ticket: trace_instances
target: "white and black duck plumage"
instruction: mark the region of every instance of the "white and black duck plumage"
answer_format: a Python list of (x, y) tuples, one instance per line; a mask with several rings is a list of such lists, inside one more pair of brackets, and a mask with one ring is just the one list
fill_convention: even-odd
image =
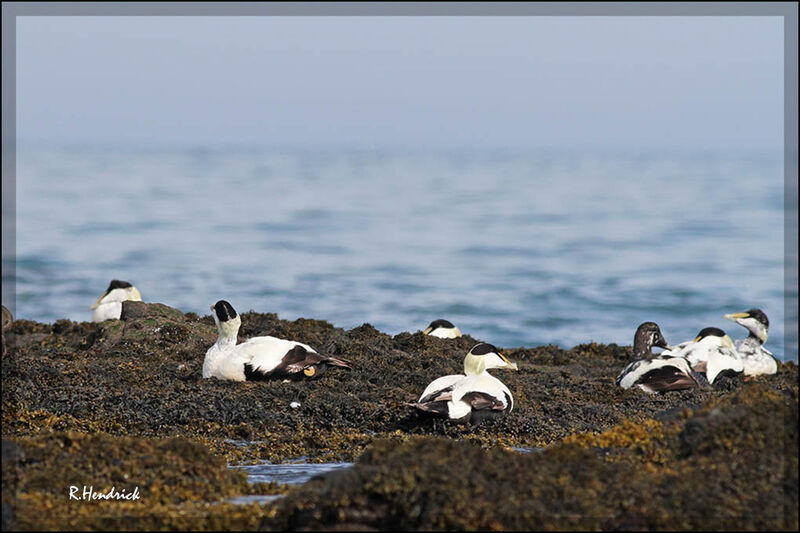
[(471, 349), (464, 359), (464, 374), (443, 376), (430, 383), (423, 392), (417, 401), (409, 404), (426, 413), (460, 422), (470, 422), (475, 423), (487, 418), (505, 415), (513, 410), (513, 397), (509, 389), (498, 379), (490, 375), (487, 371), (493, 368), (510, 368), (516, 370), (517, 366), (502, 355), (496, 347), (486, 343), (479, 343)]
[(206, 353), (203, 365), (203, 378), (214, 378), (237, 381), (260, 381), (270, 379), (315, 379), (322, 375), (330, 365), (350, 369), (350, 361), (321, 354), (307, 344), (268, 336), (255, 337), (236, 345), (241, 319), (228, 301), (221, 300), (211, 307), (219, 335), (217, 341)]
[(708, 386), (705, 378), (694, 372), (685, 358), (669, 354), (662, 356), (654, 356), (651, 351), (652, 346), (670, 349), (657, 324), (653, 322), (644, 322), (638, 327), (634, 337), (633, 352), (634, 360), (624, 367), (616, 379), (615, 383), (625, 389), (636, 386), (649, 393), (663, 392)]
[(440, 338), (457, 338), (462, 336), (461, 331), (449, 321), (442, 319), (437, 319), (430, 323), (430, 325), (422, 332), (426, 335), (430, 335)]
[(766, 342), (768, 335), (769, 321), (766, 315), (762, 310), (754, 308), (744, 312), (727, 314), (723, 317), (744, 326), (749, 332), (749, 337), (736, 341), (735, 346), (738, 353), (742, 359), (744, 367), (744, 376), (754, 376), (762, 374), (773, 374), (777, 372), (777, 363), (771, 352), (762, 346)]
[(92, 322), (100, 322), (111, 319), (120, 319), (122, 308), (122, 302), (127, 301), (142, 301), (139, 291), (130, 282), (114, 279), (110, 283), (107, 289), (97, 300), (91, 307), (93, 311), (92, 318)]
[(736, 350), (733, 341), (722, 329), (714, 327), (706, 327), (700, 331), (694, 340), (682, 343), (662, 353), (660, 357), (672, 355), (685, 358), (695, 372), (704, 376), (709, 383), (713, 384), (718, 378), (727, 377), (735, 377), (743, 373), (743, 360)]

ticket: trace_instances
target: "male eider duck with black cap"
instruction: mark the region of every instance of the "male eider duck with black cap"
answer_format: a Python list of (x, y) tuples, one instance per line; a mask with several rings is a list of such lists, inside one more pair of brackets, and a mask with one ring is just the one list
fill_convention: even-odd
[(237, 336), (241, 323), (241, 318), (227, 301), (221, 300), (211, 307), (219, 335), (217, 341), (206, 353), (203, 365), (203, 378), (214, 378), (237, 381), (261, 381), (276, 378), (303, 379), (316, 379), (324, 373), (328, 366), (336, 366), (349, 369), (349, 361), (320, 354), (310, 346), (302, 343), (269, 336), (255, 337), (237, 345)]
[(627, 389), (635, 385), (646, 392), (652, 393), (695, 388), (707, 385), (706, 379), (694, 372), (685, 358), (669, 354), (662, 356), (654, 356), (651, 351), (653, 346), (670, 349), (657, 324), (653, 322), (644, 322), (637, 329), (634, 340), (633, 351), (634, 360), (624, 367), (615, 382), (620, 387)]
[(661, 357), (672, 355), (685, 358), (695, 372), (704, 376), (711, 385), (718, 377), (735, 377), (743, 373), (743, 360), (736, 350), (732, 340), (721, 328), (707, 327), (701, 330), (693, 341), (684, 342), (669, 350), (662, 352)]
[(93, 311), (92, 318), (92, 322), (100, 322), (111, 319), (120, 319), (122, 307), (122, 302), (127, 301), (143, 301), (139, 292), (130, 282), (113, 279), (106, 290), (91, 307)]
[(749, 336), (736, 342), (736, 349), (744, 363), (744, 376), (754, 376), (762, 374), (773, 374), (777, 372), (777, 363), (770, 352), (762, 346), (768, 338), (769, 319), (761, 309), (751, 309), (745, 312), (727, 314), (722, 316), (739, 324), (749, 330)]
[(510, 412), (513, 408), (513, 398), (511, 392), (500, 380), (488, 374), (487, 370), (495, 368), (509, 368), (517, 371), (517, 364), (511, 362), (495, 347), (486, 343), (479, 343), (471, 349), (464, 359), (464, 374), (443, 376), (430, 383), (421, 395), (418, 401), (408, 404), (426, 413), (460, 422), (470, 422), (475, 423), (487, 418), (501, 416)]
[(423, 334), (433, 336), (440, 338), (458, 338), (462, 335), (460, 330), (449, 321), (442, 319), (437, 319), (430, 323), (430, 324), (423, 332)]

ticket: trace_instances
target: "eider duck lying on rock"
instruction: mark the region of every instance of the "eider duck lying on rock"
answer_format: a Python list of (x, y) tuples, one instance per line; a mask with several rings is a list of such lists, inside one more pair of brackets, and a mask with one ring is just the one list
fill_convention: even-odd
[(724, 315), (723, 317), (739, 324), (746, 328), (750, 333), (748, 337), (736, 342), (736, 350), (742, 359), (744, 367), (744, 376), (753, 376), (763, 374), (773, 374), (777, 372), (777, 364), (771, 353), (763, 347), (768, 335), (769, 322), (765, 313), (759, 309), (750, 309), (749, 311)]
[(349, 361), (317, 353), (312, 347), (299, 342), (286, 340), (270, 336), (255, 337), (237, 345), (237, 336), (242, 320), (228, 301), (220, 300), (211, 308), (219, 334), (218, 340), (206, 353), (203, 365), (203, 378), (213, 378), (237, 381), (256, 381), (277, 378), (306, 379), (315, 379), (324, 373), (328, 366), (336, 366), (350, 369)]
[(443, 319), (437, 319), (430, 323), (430, 325), (422, 332), (426, 335), (430, 335), (440, 338), (457, 338), (462, 336), (461, 331), (450, 322)]
[(139, 291), (129, 282), (115, 279), (111, 281), (109, 286), (106, 290), (91, 307), (93, 311), (92, 318), (92, 322), (100, 322), (111, 319), (120, 319), (122, 308), (122, 302), (127, 301), (142, 301)]
[(438, 378), (428, 385), (417, 402), (408, 404), (426, 413), (460, 422), (478, 422), (486, 418), (500, 416), (510, 412), (513, 408), (513, 398), (510, 391), (500, 380), (488, 374), (487, 370), (494, 368), (509, 368), (516, 370), (518, 366), (499, 353), (498, 349), (488, 343), (479, 343), (471, 349), (464, 359), (464, 375), (450, 375)]
[(733, 341), (722, 329), (714, 327), (708, 327), (701, 330), (693, 341), (684, 342), (669, 350), (662, 352), (661, 357), (672, 355), (685, 358), (695, 372), (704, 376), (709, 383), (713, 384), (716, 379), (722, 377), (735, 377), (741, 374), (743, 370), (743, 364), (742, 359), (735, 349)]
[(657, 324), (653, 322), (645, 322), (638, 327), (634, 339), (633, 352), (634, 360), (624, 367), (615, 382), (619, 386), (626, 389), (636, 385), (646, 392), (652, 393), (695, 388), (707, 385), (706, 379), (694, 372), (685, 358), (669, 354), (655, 357), (650, 351), (653, 346), (670, 349)]

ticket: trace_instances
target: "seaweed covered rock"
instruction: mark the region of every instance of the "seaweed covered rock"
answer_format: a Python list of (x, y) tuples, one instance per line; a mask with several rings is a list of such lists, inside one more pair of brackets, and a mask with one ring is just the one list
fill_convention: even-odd
[[(348, 330), (315, 319), (282, 320), (272, 313), (243, 312), (240, 336), (273, 335), (310, 344), (320, 351), (352, 360), (353, 371), (326, 373), (319, 381), (235, 383), (201, 378), (203, 355), (218, 337), (213, 317), (181, 312), (160, 304), (126, 302), (122, 319), (97, 323), (13, 321), (6, 331), (8, 353), (2, 358), (3, 456), (4, 465), (3, 506), (4, 523), (46, 528), (217, 528), (262, 527), (363, 528), (367, 527), (464, 528), (789, 528), (797, 526), (797, 365), (781, 363), (777, 374), (749, 381), (733, 380), (719, 388), (651, 395), (614, 386), (614, 378), (630, 356), (630, 347), (589, 343), (565, 350), (553, 345), (502, 350), (519, 365), (519, 372), (495, 371), (515, 397), (515, 409), (506, 417), (468, 426), (426, 417), (408, 406), (435, 377), (462, 372), (464, 356), (479, 338), (440, 339), (417, 332), (388, 335), (367, 324)], [(356, 467), (294, 489), (285, 501), (263, 507), (231, 510), (217, 499), (244, 489), (241, 480), (225, 477), (225, 462), (267, 460), (351, 461), (361, 456)], [(103, 513), (95, 504), (66, 506), (65, 475), (87, 470), (98, 474), (89, 483), (106, 486), (136, 472), (136, 482), (156, 507), (135, 506), (140, 502), (119, 502), (113, 513)], [(503, 448), (545, 448), (542, 453), (513, 454)], [(62, 484), (48, 492), (44, 480)]]
[[(541, 453), (519, 454), (497, 449), (484, 450), (470, 444), (441, 438), (418, 437), (405, 442), (378, 440), (365, 451), (354, 468), (313, 480), (280, 502), (274, 515), (261, 523), (262, 529), (335, 528), (343, 524), (389, 529), (794, 529), (798, 528), (797, 488), (797, 388), (783, 394), (754, 383), (733, 396), (686, 414), (683, 420), (662, 424), (654, 422), (644, 427), (657, 430), (652, 437), (643, 434), (635, 424), (624, 424), (604, 434), (590, 435), (550, 446)], [(614, 459), (606, 450), (617, 447), (637, 449), (625, 462)], [(651, 441), (651, 446), (639, 447), (641, 440)], [(644, 451), (662, 447), (657, 454)]]
[[(156, 436), (189, 435), (204, 441), (233, 460), (246, 456), (279, 461), (298, 456), (352, 461), (369, 441), (382, 436), (437, 435), (475, 440), (485, 446), (502, 445), (540, 447), (578, 432), (608, 430), (627, 418), (639, 422), (734, 392), (743, 385), (739, 380), (723, 391), (698, 390), (651, 396), (636, 390), (621, 390), (612, 381), (630, 355), (630, 347), (590, 343), (567, 350), (552, 346), (503, 350), (520, 365), (518, 372), (496, 370), (495, 375), (509, 387), (515, 399), (515, 409), (505, 418), (465, 427), (424, 416), (408, 406), (435, 377), (462, 372), (464, 355), (479, 341), (467, 335), (457, 339), (440, 339), (417, 332), (388, 335), (367, 324), (345, 331), (319, 319), (280, 320), (274, 313), (242, 313), (241, 336), (273, 335), (310, 344), (322, 352), (352, 360), (353, 371), (330, 372), (314, 382), (229, 383), (201, 378), (203, 356), (218, 337), (212, 316), (187, 315), (162, 304), (124, 302), (122, 319), (97, 323), (77, 323), (62, 319), (51, 326), (18, 319), (8, 329), (9, 353), (3, 359), (3, 421), (5, 434), (28, 435), (44, 430), (104, 431), (111, 434)], [(797, 366), (787, 363), (777, 375), (758, 378), (777, 387), (786, 387), (797, 380)], [(227, 444), (228, 439), (262, 441), (269, 444), (237, 448)]]
[[(135, 527), (166, 525), (172, 522), (181, 527), (196, 528), (203, 524), (202, 517), (212, 519), (216, 508), (207, 503), (247, 493), (252, 489), (242, 473), (228, 469), (224, 460), (211, 454), (204, 446), (183, 438), (147, 439), (66, 432), (55, 432), (50, 434), (2, 441), (3, 492), (4, 520), (8, 509), (10, 518), (8, 526), (20, 529), (126, 528), (126, 523)], [(252, 516), (235, 512), (224, 522), (230, 526), (252, 526)], [(84, 490), (102, 494), (112, 494), (111, 499), (84, 499)], [(187, 520), (185, 516), (187, 509), (196, 515), (193, 520)]]
[[(523, 455), (498, 449), (484, 450), (472, 444), (436, 437), (417, 437), (403, 444), (391, 441), (378, 441), (368, 448), (352, 470), (339, 472), (311, 482), (288, 496), (286, 501), (279, 504), (274, 518), (262, 523), (262, 528), (314, 529), (332, 527), (341, 522), (382, 529), (529, 529), (537, 526), (545, 516), (562, 515), (568, 518), (560, 524), (564, 527), (583, 527), (585, 522), (581, 514), (584, 501), (599, 489), (594, 477), (598, 469), (607, 468), (597, 457), (575, 446), (556, 452), (547, 450), (542, 457), (558, 456), (547, 462), (539, 462), (540, 456)], [(551, 482), (541, 485), (532, 485), (531, 469)]]
[(176, 320), (182, 320), (184, 315), (180, 310), (158, 303), (147, 303), (140, 301), (136, 301), (126, 300), (122, 304), (120, 320), (126, 321), (141, 318), (152, 318), (161, 317)]

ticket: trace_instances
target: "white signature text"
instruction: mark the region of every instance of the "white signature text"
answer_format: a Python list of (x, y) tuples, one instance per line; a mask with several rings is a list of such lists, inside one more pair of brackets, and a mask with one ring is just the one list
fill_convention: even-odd
[(138, 485), (131, 493), (124, 489), (118, 490), (113, 486), (106, 492), (93, 491), (93, 486), (83, 486), (82, 490), (77, 486), (69, 486), (69, 496), (70, 500), (82, 500), (86, 501), (99, 500), (139, 500), (140, 497)]

